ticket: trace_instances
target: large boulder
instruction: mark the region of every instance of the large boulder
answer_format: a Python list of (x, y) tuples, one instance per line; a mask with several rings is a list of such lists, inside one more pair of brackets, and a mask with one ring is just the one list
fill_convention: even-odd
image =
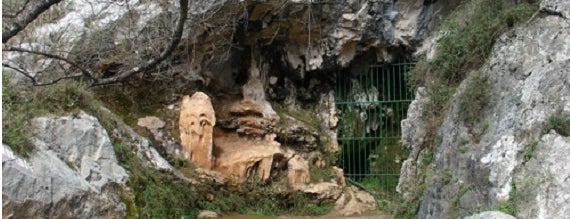
[(3, 203), (3, 215), (16, 218), (33, 218), (37, 217), (54, 218), (124, 218), (126, 208), (119, 198), (120, 187), (124, 185), (128, 176), (125, 170), (117, 162), (112, 144), (106, 131), (95, 118), (82, 112), (75, 115), (58, 118), (41, 117), (33, 120), (34, 128), (33, 142), (35, 149), (27, 160), (14, 154), (7, 146), (3, 145), (2, 189)]

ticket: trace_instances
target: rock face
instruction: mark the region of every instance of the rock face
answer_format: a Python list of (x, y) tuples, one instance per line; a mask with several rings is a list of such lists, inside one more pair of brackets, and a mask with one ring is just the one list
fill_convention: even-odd
[(111, 141), (104, 128), (98, 123), (97, 119), (81, 112), (72, 117), (50, 118), (41, 117), (34, 120), (34, 136), (33, 143), (36, 148), (29, 159), (23, 159), (13, 154), (7, 146), (3, 145), (3, 166), (2, 170), (3, 214), (16, 218), (31, 218), (35, 217), (58, 218), (124, 218), (126, 209), (119, 199), (119, 190), (124, 184), (128, 176), (126, 172), (117, 162)]
[(240, 137), (238, 134), (232, 133), (227, 133), (220, 131), (216, 131), (215, 140), (215, 156), (216, 164), (213, 170), (220, 172), (227, 176), (236, 178), (238, 182), (248, 179), (253, 179), (257, 176), (262, 180), (267, 180), (271, 174), (273, 159), (276, 154), (282, 154), (284, 153), (280, 147), (280, 144), (270, 139), (259, 140)]
[(192, 97), (186, 96), (184, 97), (181, 104), (179, 125), (180, 137), (182, 148), (182, 155), (196, 165), (202, 168), (211, 169), (215, 161), (213, 154), (213, 128), (216, 122), (214, 109), (213, 108), (209, 97), (205, 94), (201, 92), (195, 92)]
[(498, 219), (516, 219), (516, 218), (510, 215), (506, 214), (502, 212), (494, 211), (486, 211), (488, 212), (484, 212), (476, 214), (471, 216), (465, 217), (465, 219), (491, 219), (489, 218)]
[[(567, 182), (570, 175), (570, 169), (564, 165), (569, 162), (569, 137), (548, 129), (549, 117), (570, 113), (570, 20), (565, 16), (570, 10), (566, 1), (542, 1), (541, 8), (545, 15), (500, 36), (494, 47), (487, 64), (480, 69), (481, 73), (489, 78), (490, 86), (489, 94), (490, 98), (480, 123), (471, 128), (482, 134), (477, 137), (460, 119), (459, 98), (464, 92), (466, 85), (473, 78), (468, 78), (460, 85), (451, 105), (437, 134), (437, 141), (434, 146), (432, 175), (425, 180), (426, 188), (419, 212), (418, 218), (454, 218), (468, 215), (472, 212), (488, 210), (507, 202), (514, 204), (516, 218), (563, 218), (569, 215), (570, 195)], [(415, 129), (420, 126), (403, 124), (403, 133), (408, 133), (401, 139), (415, 151), (422, 140), (422, 133)], [(405, 182), (409, 182), (410, 178), (416, 170), (414, 165), (404, 165), (400, 181), (399, 190), (405, 194), (407, 188)], [(410, 157), (409, 161), (414, 164), (416, 158)]]

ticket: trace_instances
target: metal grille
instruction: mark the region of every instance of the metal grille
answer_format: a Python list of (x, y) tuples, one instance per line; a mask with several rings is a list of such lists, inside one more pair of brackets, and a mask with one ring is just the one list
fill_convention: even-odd
[(346, 176), (354, 182), (358, 183), (378, 194), (393, 194), (398, 181), (401, 163), (408, 154), (400, 144), (401, 127), (399, 122), (405, 117), (409, 105), (413, 98), (412, 93), (408, 91), (408, 87), (406, 83), (406, 74), (414, 64), (405, 62), (394, 64), (370, 65), (367, 71), (352, 74), (353, 76), (346, 76), (340, 75), (337, 81), (336, 98), (336, 105), (340, 113), (340, 121), (338, 129), (339, 136), (338, 140), (342, 150), (339, 159), (338, 166), (343, 168)]

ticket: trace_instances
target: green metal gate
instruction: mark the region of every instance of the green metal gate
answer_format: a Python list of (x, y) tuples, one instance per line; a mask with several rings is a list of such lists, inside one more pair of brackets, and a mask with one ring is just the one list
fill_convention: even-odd
[(379, 194), (394, 194), (399, 176), (401, 163), (408, 154), (400, 144), (401, 127), (399, 122), (404, 119), (413, 96), (406, 83), (406, 74), (412, 67), (413, 63), (399, 63), (395, 64), (370, 65), (367, 71), (349, 74), (353, 76), (340, 75), (337, 81), (336, 98), (336, 106), (340, 113), (340, 121), (338, 129), (338, 139), (342, 150), (339, 159), (338, 166), (344, 169), (346, 177)]

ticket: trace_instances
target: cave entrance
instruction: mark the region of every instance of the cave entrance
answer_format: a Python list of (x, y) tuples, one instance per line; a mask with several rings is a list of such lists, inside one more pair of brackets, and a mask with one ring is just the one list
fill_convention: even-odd
[(406, 157), (407, 153), (400, 143), (401, 130), (400, 121), (405, 118), (409, 105), (413, 99), (413, 93), (409, 91), (406, 79), (406, 73), (413, 67), (413, 63), (407, 62), (397, 62), (386, 64), (372, 64), (357, 71), (353, 71), (349, 74), (339, 74), (336, 91), (336, 105), (339, 112), (338, 140), (341, 148), (341, 154), (338, 160), (338, 166), (344, 169), (345, 176), (350, 180), (361, 184), (368, 188), (373, 189), (376, 194), (394, 194), (399, 178), (401, 163)]

